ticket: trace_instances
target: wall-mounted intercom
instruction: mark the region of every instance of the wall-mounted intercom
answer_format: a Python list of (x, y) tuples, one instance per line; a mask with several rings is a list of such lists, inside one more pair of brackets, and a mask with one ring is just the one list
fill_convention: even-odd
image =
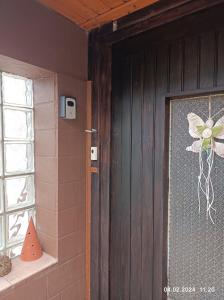
[(76, 99), (71, 97), (61, 96), (60, 99), (60, 107), (59, 114), (61, 118), (68, 119), (76, 119)]

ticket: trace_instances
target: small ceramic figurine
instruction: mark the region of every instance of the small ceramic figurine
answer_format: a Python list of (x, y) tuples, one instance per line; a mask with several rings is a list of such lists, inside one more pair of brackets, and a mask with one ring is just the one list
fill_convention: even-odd
[(37, 234), (32, 217), (31, 218), (28, 227), (27, 231), (23, 245), (21, 254), (20, 258), (24, 261), (33, 261), (39, 259), (42, 255), (42, 251), (41, 247)]
[(4, 255), (0, 255), (0, 277), (2, 277), (6, 275), (11, 272), (12, 267), (11, 260), (8, 256)]

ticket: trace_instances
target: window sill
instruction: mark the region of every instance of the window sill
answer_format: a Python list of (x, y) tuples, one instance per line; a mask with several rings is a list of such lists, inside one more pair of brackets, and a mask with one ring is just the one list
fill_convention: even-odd
[(57, 259), (45, 253), (43, 253), (42, 257), (39, 259), (35, 261), (31, 262), (25, 262), (23, 261), (18, 257), (12, 260), (12, 271), (7, 275), (3, 277), (0, 277), (0, 294), (4, 291), (12, 288), (23, 281), (29, 279), (38, 273), (47, 269), (51, 267), (57, 263)]

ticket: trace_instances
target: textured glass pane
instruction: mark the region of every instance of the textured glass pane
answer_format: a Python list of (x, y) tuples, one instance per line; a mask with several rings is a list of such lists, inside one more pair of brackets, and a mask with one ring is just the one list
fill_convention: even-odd
[[(2, 106), (0, 106), (0, 143), (2, 140)], [(1, 98), (1, 97), (0, 96), (0, 98)]]
[(5, 194), (6, 206), (6, 210), (10, 210), (31, 205), (34, 203), (34, 178), (32, 174), (31, 176), (27, 176), (17, 177), (5, 179)]
[(4, 212), (3, 211), (4, 206), (3, 205), (3, 200), (4, 202), (3, 195), (3, 191), (2, 187), (3, 183), (2, 185), (2, 181), (0, 178), (0, 213)]
[(22, 143), (18, 144), (10, 143), (5, 143), (5, 173), (8, 174), (16, 173), (31, 172), (33, 171), (33, 158), (34, 154), (33, 153), (33, 144), (29, 143)]
[(2, 153), (3, 149), (2, 147), (2, 143), (0, 141), (0, 176), (4, 175), (3, 174), (3, 161), (2, 157), (3, 157)]
[(10, 74), (4, 73), (2, 73), (2, 84), (3, 94), (2, 92), (3, 98), (3, 102), (6, 103), (17, 105), (28, 106), (32, 106), (32, 96), (33, 98), (32, 91), (32, 80), (27, 79), (22, 77), (16, 76)]
[(17, 110), (8, 108), (4, 108), (4, 138), (7, 139), (32, 139), (33, 137), (33, 127), (32, 114), (32, 110)]
[(25, 211), (21, 211), (14, 213), (10, 214), (6, 216), (7, 220), (6, 235), (7, 241), (6, 239), (7, 246), (12, 245), (21, 241), (23, 241), (25, 235), (27, 230), (30, 217), (30, 216), (34, 214), (34, 210), (23, 210)]
[[(169, 299), (182, 300), (215, 300), (224, 299), (224, 200), (224, 186), (223, 182), (224, 176), (224, 159), (215, 154), (211, 176), (213, 184), (215, 197), (213, 205), (217, 212), (212, 211), (212, 216), (216, 224), (212, 224), (211, 220), (206, 217), (206, 200), (204, 196), (201, 197), (201, 210), (199, 215), (198, 196), (199, 154), (186, 151), (186, 147), (190, 146), (195, 140), (190, 136), (189, 131), (187, 117), (188, 113), (193, 112), (202, 118), (204, 122), (208, 119), (208, 98), (203, 97), (198, 99), (176, 100), (171, 101), (170, 144), (169, 175), (170, 179), (169, 186), (168, 253), (168, 285), (171, 289), (169, 295)], [(213, 116), (224, 107), (224, 95), (213, 98), (211, 106)], [(223, 112), (214, 117), (215, 122), (223, 116)], [(184, 289), (182, 287), (194, 288), (195, 291)]]
[(19, 245), (12, 247), (7, 250), (7, 255), (11, 258), (12, 258), (16, 257), (20, 255), (22, 250), (22, 244), (19, 244)]
[(4, 246), (4, 231), (3, 222), (3, 218), (4, 217), (0, 216), (0, 250), (2, 250)]

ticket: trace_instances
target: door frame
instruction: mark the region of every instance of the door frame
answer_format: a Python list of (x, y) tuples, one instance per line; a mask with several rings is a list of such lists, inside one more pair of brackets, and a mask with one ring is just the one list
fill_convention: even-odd
[[(90, 279), (91, 300), (109, 300), (109, 242), (110, 234), (109, 230), (110, 216), (110, 147), (111, 141), (110, 137), (111, 127), (111, 94), (112, 88), (111, 84), (112, 72), (112, 50), (113, 46), (120, 41), (147, 31), (193, 13), (219, 4), (224, 3), (224, 0), (199, 0), (195, 1), (189, 0), (168, 0), (165, 5), (161, 2), (152, 6), (153, 10), (151, 13), (153, 17), (149, 14), (150, 7), (142, 10), (136, 13), (132, 16), (125, 17), (119, 20), (114, 26), (118, 26), (118, 30), (113, 32), (113, 24), (111, 23), (91, 32), (89, 38), (89, 80), (93, 81), (92, 90), (92, 128), (96, 129), (97, 133), (92, 136), (92, 146), (98, 147), (98, 161), (92, 163), (92, 167), (96, 167), (99, 173), (92, 173), (91, 178), (91, 262)], [(156, 199), (154, 206), (154, 216), (156, 213), (156, 218), (154, 218), (154, 231), (157, 238), (154, 248), (155, 257), (154, 264), (153, 299), (159, 300), (166, 298), (162, 291), (162, 286), (166, 279), (163, 271), (166, 267), (166, 230), (167, 222), (166, 211), (167, 201), (166, 197), (167, 185), (164, 189), (163, 199)], [(166, 98), (184, 96), (184, 92), (177, 95), (166, 95), (163, 102), (166, 102)], [(167, 152), (164, 148), (164, 159), (167, 159)], [(164, 175), (167, 176), (166, 169)]]

